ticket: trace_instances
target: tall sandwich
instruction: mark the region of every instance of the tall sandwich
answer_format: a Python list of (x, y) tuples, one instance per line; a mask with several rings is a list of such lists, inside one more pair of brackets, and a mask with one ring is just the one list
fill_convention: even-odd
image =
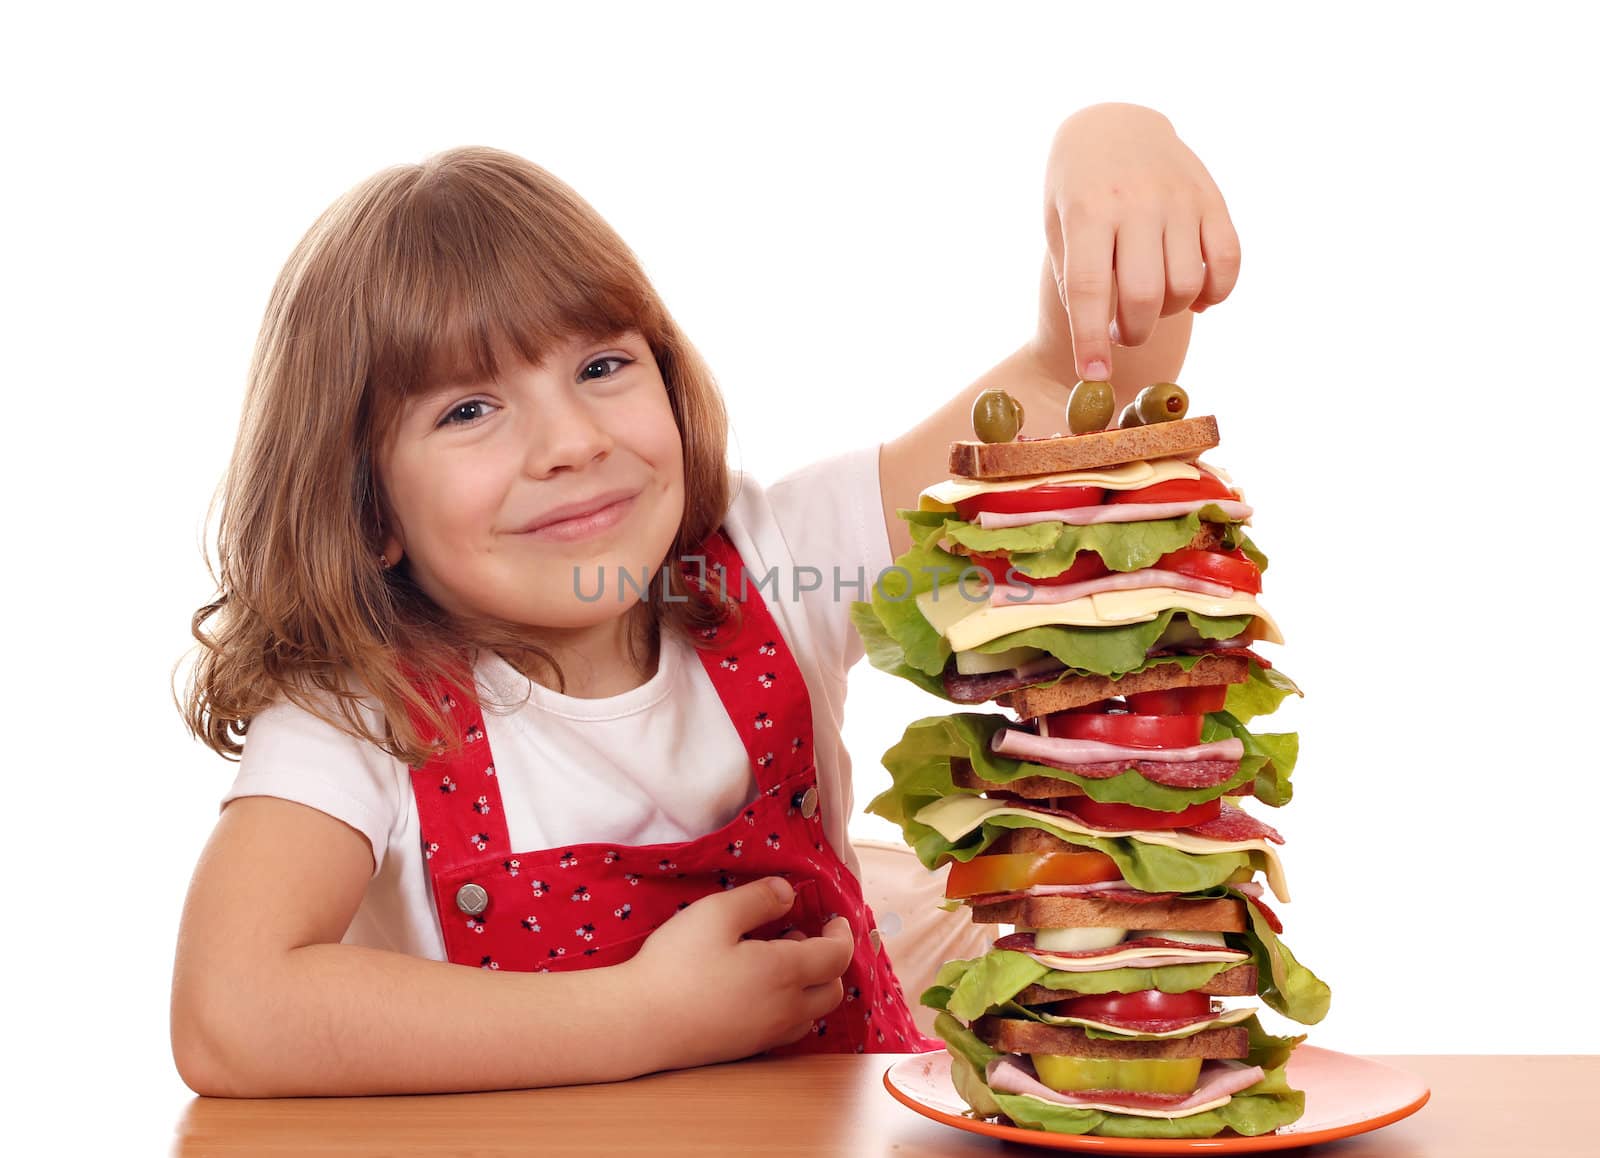
[(1110, 430), (1109, 385), (1081, 383), (1068, 406), (1073, 436), (1015, 440), (1021, 417), (1007, 397), (991, 391), (974, 411), (979, 440), (951, 445), (951, 479), (925, 489), (909, 519), (915, 543), (853, 614), (873, 663), (959, 705), (997, 704), (1008, 711), (963, 712), (916, 721), (883, 759), (895, 782), (868, 809), (895, 821), (927, 867), (949, 866), (946, 904), (998, 929), (992, 949), (981, 958), (947, 963), (922, 1001), (941, 1011), (935, 1029), (950, 1048), (955, 1085), (976, 1112), (1051, 1131), (1139, 1137), (1207, 1137), (1226, 1131), (1260, 1135), (1297, 1119), (1304, 1105), (1283, 1074), (1296, 1038), (1267, 1034), (1250, 1005), (1222, 1001), (1258, 996), (1278, 1012), (1309, 1025), (1326, 1014), (1329, 990), (1277, 940), (1282, 927), (1263, 897), (1289, 900), (1276, 831), (1241, 806), (1246, 797), (1275, 808), (1289, 800), (1297, 736), (1253, 733), (1246, 725), (1298, 690), (1255, 649), (1282, 636), (1258, 598), (1266, 561), (1244, 531), (1252, 512), (1225, 473), (1198, 458), (1219, 443), (1214, 418), (1186, 418), (1187, 396), (1172, 383), (1147, 388)]

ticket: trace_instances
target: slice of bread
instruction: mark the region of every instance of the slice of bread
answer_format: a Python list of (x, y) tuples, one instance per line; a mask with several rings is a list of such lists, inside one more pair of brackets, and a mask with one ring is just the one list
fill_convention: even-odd
[(950, 444), (949, 468), (953, 476), (984, 480), (1008, 479), (1118, 465), (1130, 462), (1181, 456), (1193, 456), (1219, 445), (1220, 438), (1215, 417), (1205, 416), (1124, 429), (1112, 429), (1094, 433), (988, 444), (977, 441), (960, 441)]
[(1131, 929), (1182, 930), (1221, 932), (1244, 932), (1248, 925), (1244, 902), (1230, 897), (1217, 899), (1156, 901), (1133, 904), (1063, 895), (1030, 897), (970, 906), (974, 923), (1011, 925), (1037, 929), (1104, 927)]
[(1054, 1054), (1098, 1058), (1245, 1058), (1249, 1050), (1247, 1029), (1237, 1026), (1208, 1029), (1188, 1037), (1160, 1040), (1131, 1040), (1090, 1038), (1082, 1028), (1053, 1026), (1022, 1019), (984, 1016), (972, 1025), (974, 1032), (989, 1045), (1006, 1052)]
[(1026, 687), (1002, 695), (996, 700), (1025, 720), (1123, 695), (1170, 689), (1242, 683), (1248, 677), (1249, 661), (1241, 656), (1206, 656), (1186, 671), (1178, 664), (1163, 664), (1117, 678), (1098, 676), (1067, 676), (1052, 685)]
[(999, 836), (985, 853), (1037, 854), (1041, 853), (1094, 851), (1082, 845), (1076, 845), (1037, 828), (1020, 828), (1008, 830)]
[[(1243, 964), (1219, 973), (1204, 985), (1190, 991), (1210, 996), (1226, 997), (1235, 996), (1254, 996), (1257, 992), (1257, 973), (1255, 965)], [(1049, 988), (1038, 984), (1027, 987), (1017, 994), (1013, 1000), (1022, 1005), (1047, 1007), (1051, 1004), (1061, 1002), (1080, 994), (1071, 989)]]
[(952, 783), (957, 787), (994, 794), (1005, 794), (1035, 800), (1044, 800), (1084, 795), (1076, 784), (1046, 776), (1025, 776), (1003, 784), (980, 777), (973, 771), (970, 761), (964, 757), (952, 757), (950, 763)]

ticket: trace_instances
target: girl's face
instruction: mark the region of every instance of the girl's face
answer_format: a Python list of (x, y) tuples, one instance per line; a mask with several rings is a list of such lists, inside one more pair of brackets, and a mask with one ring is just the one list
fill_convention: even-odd
[(497, 380), (438, 388), (409, 400), (377, 466), (393, 521), (384, 549), (391, 564), (408, 555), (412, 576), (424, 592), (447, 611), (554, 629), (584, 628), (617, 617), (638, 601), (638, 587), (654, 581), (678, 530), (684, 510), (683, 448), (659, 368), (646, 340), (636, 331), (603, 339), (575, 337), (560, 343), (538, 367), (508, 357)]

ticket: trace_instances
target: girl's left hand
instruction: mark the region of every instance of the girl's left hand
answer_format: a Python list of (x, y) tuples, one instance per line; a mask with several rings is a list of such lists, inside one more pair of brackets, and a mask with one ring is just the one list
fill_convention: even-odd
[(1084, 109), (1065, 120), (1055, 136), (1047, 168), (1045, 219), (1050, 258), (1058, 292), (1070, 320), (1078, 377), (1103, 381), (1111, 377), (1111, 345), (1139, 346), (1149, 339), (1159, 319), (1192, 308), (1196, 313), (1225, 299), (1234, 287), (1240, 264), (1240, 245), (1221, 195), (1204, 166), (1159, 112), (1133, 104), (1104, 104)]

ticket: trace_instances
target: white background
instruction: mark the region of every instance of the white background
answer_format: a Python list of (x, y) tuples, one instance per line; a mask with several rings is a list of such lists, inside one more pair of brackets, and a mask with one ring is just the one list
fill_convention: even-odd
[[(271, 283), (293, 244), (328, 201), (378, 168), (470, 142), (519, 151), (569, 181), (621, 231), (720, 378), (734, 421), (736, 464), (768, 481), (814, 457), (894, 435), (1024, 341), (1034, 321), (1043, 161), (1055, 124), (1083, 104), (1122, 98), (1162, 109), (1228, 197), (1245, 256), (1235, 296), (1199, 320), (1182, 382), (1225, 433), (1217, 453), (1259, 509), (1254, 537), (1274, 557), (1266, 597), (1290, 642), (1275, 655), (1310, 695), (1275, 719), (1303, 735), (1295, 802), (1277, 816), (1295, 892), (1286, 939), (1334, 988), (1335, 1005), (1313, 1041), (1353, 1052), (1592, 1052), (1600, 1038), (1592, 985), (1596, 787), (1592, 629), (1595, 226), (1592, 63), (1557, 8), (1523, 3), (1493, 19), (1375, 6), (885, 6), (789, 7), (439, 6), (73, 9), (11, 29), (6, 77), (7, 303), (8, 761), (3, 830), (13, 891), (5, 1065), (13, 1091), (107, 1091), (122, 1139), (161, 1143), (186, 1101), (166, 1051), (165, 1001), (179, 904), (232, 768), (185, 735), (168, 687), (192, 611), (211, 594), (200, 551), (206, 505), (229, 454), (250, 349)], [(851, 682), (858, 805), (888, 782), (875, 760), (908, 721), (944, 705), (863, 665)]]

